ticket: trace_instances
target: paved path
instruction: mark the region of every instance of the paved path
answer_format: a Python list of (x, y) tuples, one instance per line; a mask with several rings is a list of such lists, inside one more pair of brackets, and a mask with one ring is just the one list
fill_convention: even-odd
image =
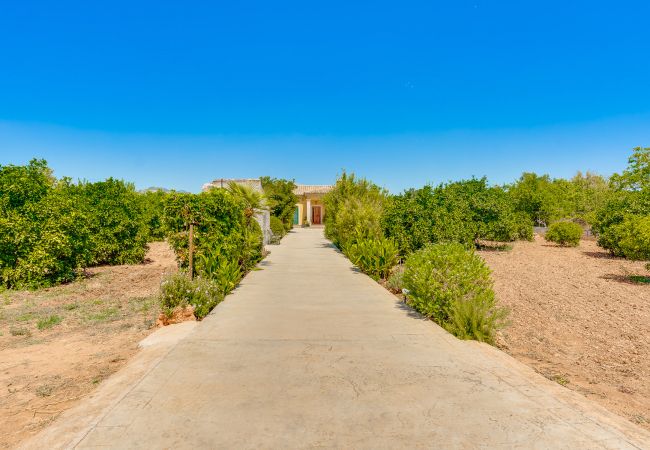
[(235, 292), (158, 363), (79, 441), (78, 448), (358, 448), (380, 449), (385, 448), (642, 448), (649, 435), (639, 428), (538, 375), (501, 352), (486, 345), (456, 340), (431, 322), (422, 319), (367, 277), (354, 271), (349, 262), (322, 237), (322, 229), (300, 229), (290, 234), (261, 265), (264, 270), (252, 272)]

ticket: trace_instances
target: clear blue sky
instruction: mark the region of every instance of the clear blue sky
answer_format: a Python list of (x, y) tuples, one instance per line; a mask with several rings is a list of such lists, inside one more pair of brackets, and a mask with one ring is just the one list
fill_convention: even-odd
[(141, 188), (153, 185), (196, 191), (211, 178), (268, 175), (293, 178), (302, 183), (329, 183), (344, 167), (393, 190), (475, 175), (487, 175), (495, 183), (512, 181), (523, 171), (547, 172), (554, 176), (571, 176), (575, 171), (588, 169), (607, 174), (622, 169), (633, 146), (650, 146), (650, 1), (435, 1), (367, 2), (335, 1), (254, 2), (134, 1), (53, 1), (6, 0), (0, 13), (0, 164), (22, 163), (34, 157), (45, 157), (58, 174), (93, 180), (114, 176), (132, 181)]

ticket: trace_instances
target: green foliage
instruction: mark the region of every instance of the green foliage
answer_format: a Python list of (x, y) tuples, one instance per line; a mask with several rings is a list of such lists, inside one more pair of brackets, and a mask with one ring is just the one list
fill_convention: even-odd
[(143, 219), (148, 232), (148, 241), (161, 241), (165, 239), (165, 231), (163, 225), (163, 220), (165, 200), (169, 194), (162, 190), (157, 190), (153, 191), (147, 191), (138, 195), (143, 213)]
[(131, 264), (143, 262), (147, 247), (148, 230), (145, 224), (145, 218), (140, 198), (133, 185), (120, 180), (110, 178), (96, 183), (83, 182), (76, 185), (69, 185), (70, 193), (85, 214), (86, 220), (85, 225), (89, 231), (90, 259), (89, 264), (93, 265), (106, 264)]
[(399, 253), (396, 245), (391, 239), (381, 238), (366, 238), (358, 239), (347, 248), (347, 254), (352, 262), (364, 272), (376, 280), (387, 278), (392, 268), (397, 262), (399, 258)]
[(573, 247), (578, 246), (581, 238), (584, 232), (583, 228), (578, 223), (564, 221), (551, 224), (545, 235), (545, 241), (554, 242), (563, 246), (568, 246)]
[(265, 200), (263, 194), (249, 186), (235, 182), (229, 182), (227, 189), (232, 195), (232, 197), (244, 206), (244, 213), (249, 224), (256, 212), (257, 212), (265, 206)]
[(578, 172), (571, 180), (571, 188), (569, 194), (569, 198), (572, 205), (572, 211), (565, 213), (565, 217), (571, 218), (587, 224), (593, 224), (596, 218), (597, 211), (608, 201), (611, 194), (611, 190), (608, 181), (600, 175), (596, 175), (589, 172), (585, 174)]
[(473, 246), (477, 239), (500, 241), (509, 241), (532, 238), (532, 223), (525, 215), (515, 212), (507, 192), (498, 187), (488, 187), (486, 179), (472, 179), (463, 181), (441, 185), (437, 187), (427, 186), (417, 190), (411, 190), (391, 198), (386, 207), (382, 219), (383, 228), (386, 235), (396, 240), (402, 253), (408, 254), (423, 247), (428, 243), (445, 242), (458, 242), (468, 247)]
[(33, 288), (52, 285), (74, 279), (78, 269), (86, 264), (91, 256), (89, 230), (86, 226), (87, 217), (80, 206), (69, 193), (70, 186), (67, 180), (57, 181), (51, 176), (51, 172), (44, 161), (33, 160), (26, 166), (0, 166), (0, 283), (9, 288)]
[(181, 267), (187, 267), (189, 246), (189, 225), (194, 222), (194, 244), (197, 255), (209, 255), (216, 244), (218, 248), (218, 258), (229, 262), (236, 261), (244, 274), (262, 258), (262, 232), (257, 222), (244, 213), (247, 207), (244, 202), (225, 189), (213, 189), (199, 194), (172, 193), (166, 198), (163, 219), (164, 226), (168, 233), (168, 240), (175, 251)]
[(643, 148), (639, 147), (634, 149), (633, 155), (629, 159), (629, 166), (623, 173), (613, 175), (611, 180), (614, 191), (609, 197), (607, 202), (597, 212), (593, 229), (598, 236), (598, 244), (615, 255), (634, 259), (650, 259), (650, 230), (647, 225), (650, 214), (650, 148)]
[(159, 297), (161, 308), (164, 314), (170, 317), (176, 308), (182, 308), (190, 305), (194, 307), (194, 313), (197, 319), (202, 319), (218, 304), (223, 300), (223, 295), (218, 285), (212, 281), (201, 278), (197, 278), (190, 280), (186, 272), (180, 272), (175, 274), (165, 277), (161, 285)]
[(287, 233), (287, 230), (284, 223), (283, 224), (282, 220), (277, 217), (272, 215), (270, 218), (270, 227), (272, 232), (274, 236), (281, 238)]
[(595, 213), (607, 200), (610, 191), (607, 181), (602, 177), (588, 172), (584, 175), (579, 171), (571, 180), (559, 179), (552, 179), (547, 175), (540, 176), (534, 173), (524, 173), (518, 181), (508, 187), (508, 193), (514, 205), (515, 210), (528, 216), (536, 225), (545, 226), (552, 222), (564, 219), (572, 219), (591, 224), (595, 218)]
[(47, 317), (39, 319), (37, 322), (37, 328), (42, 331), (43, 330), (51, 328), (61, 323), (63, 319), (60, 316), (56, 315), (51, 315)]
[(607, 247), (614, 255), (628, 258), (634, 260), (650, 260), (650, 216), (632, 215), (627, 215), (622, 222), (614, 224), (604, 230), (599, 242), (603, 245), (603, 243), (607, 243)]
[(628, 160), (628, 166), (622, 174), (617, 174), (613, 175), (611, 181), (614, 187), (618, 190), (639, 191), (650, 190), (650, 147), (637, 147), (633, 149), (633, 153)]
[(222, 253), (220, 242), (211, 242), (198, 255), (198, 272), (204, 277), (215, 281), (219, 287), (222, 294), (226, 295), (236, 287), (240, 280), (242, 275), (242, 270), (239, 264), (238, 260), (230, 258)]
[(243, 230), (244, 240), (244, 244), (241, 252), (239, 261), (243, 271), (247, 272), (253, 268), (263, 257), (263, 233), (261, 227), (256, 221), (251, 221)]
[(467, 340), (474, 340), (494, 344), (495, 332), (500, 329), (506, 324), (507, 318), (507, 309), (495, 307), (495, 302), (488, 296), (479, 296), (467, 301), (460, 301), (452, 302), (450, 310), (449, 320), (442, 325), (445, 329), (460, 339)]
[(277, 179), (266, 176), (261, 178), (262, 185), (267, 204), (270, 210), (271, 216), (279, 219), (284, 225), (286, 231), (289, 231), (293, 225), (293, 216), (298, 199), (294, 192), (296, 185), (293, 180)]
[(404, 269), (404, 265), (399, 265), (394, 267), (391, 272), (386, 281), (386, 288), (394, 293), (402, 293), (404, 286), (403, 281)]
[(325, 217), (325, 235), (336, 245), (344, 250), (359, 239), (376, 239), (382, 237), (381, 220), (383, 209), (387, 196), (385, 190), (364, 179), (356, 179), (354, 175), (343, 173), (332, 190), (323, 198), (327, 213)]
[(406, 261), (403, 279), (404, 287), (409, 291), (407, 302), (423, 315), (433, 320), (459, 337), (465, 339), (475, 339), (491, 343), (497, 330), (503, 325), (504, 311), (496, 306), (491, 278), (489, 269), (483, 260), (471, 250), (467, 250), (461, 243), (443, 243), (429, 245), (410, 255)]

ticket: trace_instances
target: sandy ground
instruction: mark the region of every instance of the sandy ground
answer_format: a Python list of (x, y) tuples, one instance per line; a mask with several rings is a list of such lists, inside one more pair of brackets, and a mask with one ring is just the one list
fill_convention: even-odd
[(537, 235), (535, 241), (516, 243), (511, 251), (480, 251), (493, 271), (498, 302), (510, 309), (510, 326), (500, 334), (499, 347), (547, 377), (594, 400), (609, 409), (650, 430), (650, 284), (633, 283), (629, 275), (648, 275), (643, 263), (610, 257), (592, 241), (583, 241), (578, 248), (561, 248), (547, 243)]
[[(136, 351), (138, 342), (152, 331), (159, 311), (156, 296), (162, 276), (176, 268), (173, 252), (166, 243), (151, 243), (145, 264), (132, 266), (99, 267), (90, 270), (88, 278), (70, 284), (37, 291), (3, 292), (0, 299), (0, 448), (10, 448), (37, 432), (87, 395), (106, 378), (123, 366)], [(61, 321), (48, 328), (38, 329), (39, 320), (56, 316)]]

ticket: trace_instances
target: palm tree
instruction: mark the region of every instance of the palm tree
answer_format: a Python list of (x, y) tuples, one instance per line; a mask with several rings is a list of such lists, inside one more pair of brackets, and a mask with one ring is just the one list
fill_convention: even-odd
[(265, 207), (265, 199), (262, 193), (248, 186), (234, 182), (230, 182), (227, 189), (232, 195), (243, 203), (245, 210), (244, 210), (247, 221), (249, 223), (254, 214)]

